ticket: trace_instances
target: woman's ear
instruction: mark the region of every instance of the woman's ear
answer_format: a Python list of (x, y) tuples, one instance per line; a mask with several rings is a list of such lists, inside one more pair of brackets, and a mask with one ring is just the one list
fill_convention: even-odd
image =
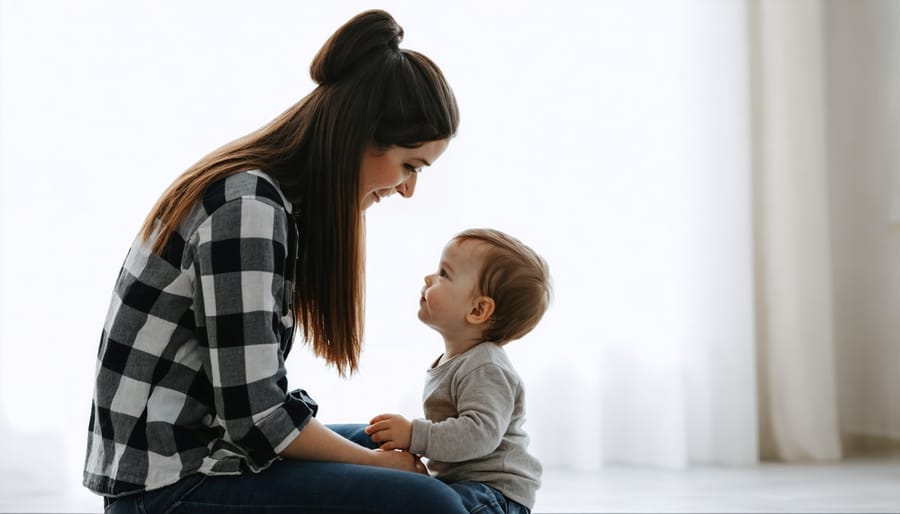
[(481, 324), (487, 322), (492, 316), (495, 309), (495, 303), (493, 299), (487, 296), (480, 296), (475, 299), (471, 310), (466, 316), (467, 321), (472, 324)]

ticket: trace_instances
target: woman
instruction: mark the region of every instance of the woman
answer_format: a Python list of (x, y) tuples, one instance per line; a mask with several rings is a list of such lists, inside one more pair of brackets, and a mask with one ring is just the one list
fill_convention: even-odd
[(328, 427), (315, 420), (317, 404), (302, 390), (288, 391), (284, 365), (297, 324), (316, 353), (343, 375), (356, 371), (362, 337), (364, 210), (395, 192), (407, 198), (414, 194), (418, 172), (439, 158), (459, 125), (456, 101), (440, 70), (426, 56), (398, 47), (404, 32), (387, 12), (370, 10), (351, 19), (331, 36), (311, 63), (316, 89), (265, 127), (210, 154), (180, 176), (153, 207), (120, 272), (101, 339), (84, 474), (84, 485), (105, 497), (108, 512), (256, 512), (281, 507), (300, 512), (465, 512), (458, 497), (444, 484), (427, 476), (419, 459), (406, 452), (378, 451), (358, 425)]

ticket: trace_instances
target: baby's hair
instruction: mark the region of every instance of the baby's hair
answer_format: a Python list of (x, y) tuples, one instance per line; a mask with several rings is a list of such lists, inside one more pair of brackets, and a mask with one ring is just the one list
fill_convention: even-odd
[(551, 292), (549, 268), (545, 260), (532, 249), (514, 237), (494, 229), (468, 229), (456, 235), (453, 240), (460, 242), (473, 241), (485, 243), (483, 266), (479, 272), (479, 294), (492, 298), (495, 303), (495, 310), (483, 335), (485, 340), (495, 342), (502, 345), (522, 337), (531, 331), (542, 318), (550, 303)]

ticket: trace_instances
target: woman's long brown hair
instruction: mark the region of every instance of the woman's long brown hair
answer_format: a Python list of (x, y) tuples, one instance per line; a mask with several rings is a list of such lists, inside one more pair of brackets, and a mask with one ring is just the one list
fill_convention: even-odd
[(294, 207), (293, 215), (300, 233), (298, 257), (295, 266), (295, 306), (299, 325), (315, 353), (337, 368), (342, 376), (357, 370), (363, 332), (364, 282), (364, 230), (359, 193), (359, 169), (367, 145), (411, 147), (455, 136), (459, 121), (456, 100), (439, 68), (423, 54), (399, 48), (404, 31), (387, 12), (375, 10), (358, 14), (336, 31), (318, 52), (311, 65), (311, 75), (318, 87), (263, 128), (219, 148), (190, 167), (165, 191), (144, 222), (141, 232), (146, 241), (154, 237), (152, 252), (160, 254), (173, 232), (202, 198), (210, 184), (235, 173), (257, 169), (275, 178)]

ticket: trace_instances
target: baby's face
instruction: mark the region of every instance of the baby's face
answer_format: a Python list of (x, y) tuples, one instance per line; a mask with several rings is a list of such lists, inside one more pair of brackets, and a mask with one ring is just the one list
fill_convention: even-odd
[(425, 284), (421, 292), (418, 315), (419, 319), (442, 334), (446, 337), (461, 333), (466, 327), (466, 314), (471, 311), (479, 294), (478, 282), (483, 258), (485, 243), (470, 240), (462, 241), (453, 239), (444, 248), (437, 271), (424, 277)]

